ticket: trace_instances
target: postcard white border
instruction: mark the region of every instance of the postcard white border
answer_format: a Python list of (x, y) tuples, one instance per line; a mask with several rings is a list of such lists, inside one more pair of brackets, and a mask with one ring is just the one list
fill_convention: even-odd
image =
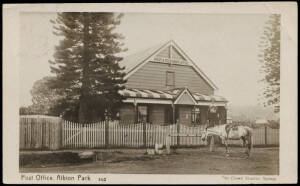
[(232, 180), (226, 181), (223, 176), (229, 176), (227, 175), (163, 175), (143, 174), (139, 175), (125, 174), (88, 174), (92, 176), (103, 176), (107, 177), (109, 183), (167, 183), (171, 184), (206, 183), (224, 184), (229, 183), (297, 183), (297, 138), (298, 140), (297, 127), (298, 122), (297, 113), (297, 47), (297, 4), (292, 2), (254, 2), (252, 3), (154, 3), (147, 3), (139, 4), (135, 3), (115, 4), (30, 4), (14, 5), (12, 4), (3, 6), (3, 183), (51, 183), (49, 182), (30, 181), (26, 182), (20, 179), (18, 154), (19, 152), (19, 129), (18, 125), (19, 89), (19, 70), (18, 66), (19, 42), (19, 12), (51, 12), (74, 11), (98, 11), (121, 12), (162, 13), (190, 13), (213, 14), (267, 14), (276, 13), (282, 15), (281, 70), (281, 108), (280, 117), (281, 121), (280, 136), (280, 176), (273, 176), (276, 181), (266, 181), (260, 178), (260, 181)]

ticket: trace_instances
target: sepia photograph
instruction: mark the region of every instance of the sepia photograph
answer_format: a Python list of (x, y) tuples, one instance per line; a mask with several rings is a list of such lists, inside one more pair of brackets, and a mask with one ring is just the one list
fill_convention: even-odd
[[(18, 103), (18, 135), (14, 136), (18, 145), (18, 169), (21, 181), (74, 181), (88, 181), (92, 179), (89, 174), (178, 175), (224, 175), (223, 179), (232, 181), (244, 179), (246, 184), (252, 181), (276, 181), (275, 176), (280, 176), (280, 156), (282, 129), (286, 124), (281, 122), (282, 59), (282, 13), (248, 13), (148, 12), (110, 11), (29, 11), (19, 12), (18, 77), (19, 97), (15, 99)], [(98, 183), (107, 183), (107, 178), (103, 176), (97, 178)], [(264, 177), (241, 177), (243, 175)]]

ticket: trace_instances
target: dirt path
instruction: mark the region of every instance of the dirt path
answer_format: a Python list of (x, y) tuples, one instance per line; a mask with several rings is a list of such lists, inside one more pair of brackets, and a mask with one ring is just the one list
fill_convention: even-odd
[(243, 152), (245, 150), (241, 148), (231, 148), (231, 156), (227, 158), (224, 153), (224, 148), (218, 147), (215, 152), (209, 152), (207, 148), (187, 149), (178, 149), (175, 154), (169, 155), (144, 155), (141, 153), (116, 153), (116, 155), (108, 161), (100, 161), (88, 163), (80, 165), (59, 166), (39, 168), (20, 168), (20, 172), (30, 172), (65, 173), (110, 173), (133, 174), (240, 174), (255, 175), (253, 174), (262, 175), (279, 175), (279, 148), (255, 148), (250, 158), (245, 160)]

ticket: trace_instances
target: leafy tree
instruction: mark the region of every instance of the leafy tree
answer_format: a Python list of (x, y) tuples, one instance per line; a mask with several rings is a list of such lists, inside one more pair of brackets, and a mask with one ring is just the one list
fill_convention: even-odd
[(259, 59), (262, 65), (261, 68), (261, 73), (265, 74), (262, 80), (266, 85), (263, 91), (263, 96), (264, 100), (263, 102), (264, 106), (275, 106), (275, 112), (279, 112), (280, 105), (280, 14), (272, 14), (267, 21), (264, 28), (263, 37), (262, 35), (259, 46), (262, 52), (259, 55)]
[(52, 89), (50, 88), (48, 83), (55, 80), (55, 77), (49, 77), (49, 76), (41, 79), (35, 82), (31, 90), (32, 99), (33, 105), (27, 108), (29, 109), (36, 114), (56, 115), (60, 115), (61, 110), (57, 109), (57, 107), (60, 103), (60, 102), (64, 97), (64, 93), (58, 89)]
[(31, 106), (26, 106), (28, 107), (24, 106), (20, 107), (19, 110), (19, 115), (28, 115), (37, 114), (35, 113), (34, 112), (32, 108), (32, 104)]
[(124, 38), (119, 34), (114, 32), (115, 27), (120, 24), (122, 14), (106, 13), (70, 12), (68, 13), (58, 13), (56, 20), (50, 20), (54, 25), (54, 34), (62, 38), (58, 46), (55, 47), (56, 51), (54, 55), (55, 61), (50, 61), (51, 67), (51, 72), (56, 73), (56, 78), (49, 83), (50, 87), (64, 90), (66, 97), (64, 100), (64, 105), (67, 109), (66, 112), (81, 123), (92, 122), (99, 119), (103, 120), (106, 113), (114, 117), (119, 103), (124, 99), (117, 91), (124, 89), (124, 79), (125, 73), (122, 72), (123, 68), (120, 67), (118, 62), (123, 59), (116, 55), (126, 49), (121, 48), (124, 44), (118, 41)]

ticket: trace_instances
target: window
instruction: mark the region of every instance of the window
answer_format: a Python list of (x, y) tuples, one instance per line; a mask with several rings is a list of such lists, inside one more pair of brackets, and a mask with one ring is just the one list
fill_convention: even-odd
[(217, 107), (215, 106), (211, 106), (209, 107), (210, 111), (209, 109), (210, 113), (217, 113)]
[(200, 109), (198, 107), (194, 107), (192, 110), (192, 124), (200, 124), (201, 120), (200, 117), (201, 117), (200, 113)]
[(169, 86), (173, 86), (174, 88), (175, 84), (175, 73), (173, 72), (166, 72), (166, 85)]
[(148, 107), (146, 106), (138, 106), (138, 123), (147, 122), (148, 114)]

